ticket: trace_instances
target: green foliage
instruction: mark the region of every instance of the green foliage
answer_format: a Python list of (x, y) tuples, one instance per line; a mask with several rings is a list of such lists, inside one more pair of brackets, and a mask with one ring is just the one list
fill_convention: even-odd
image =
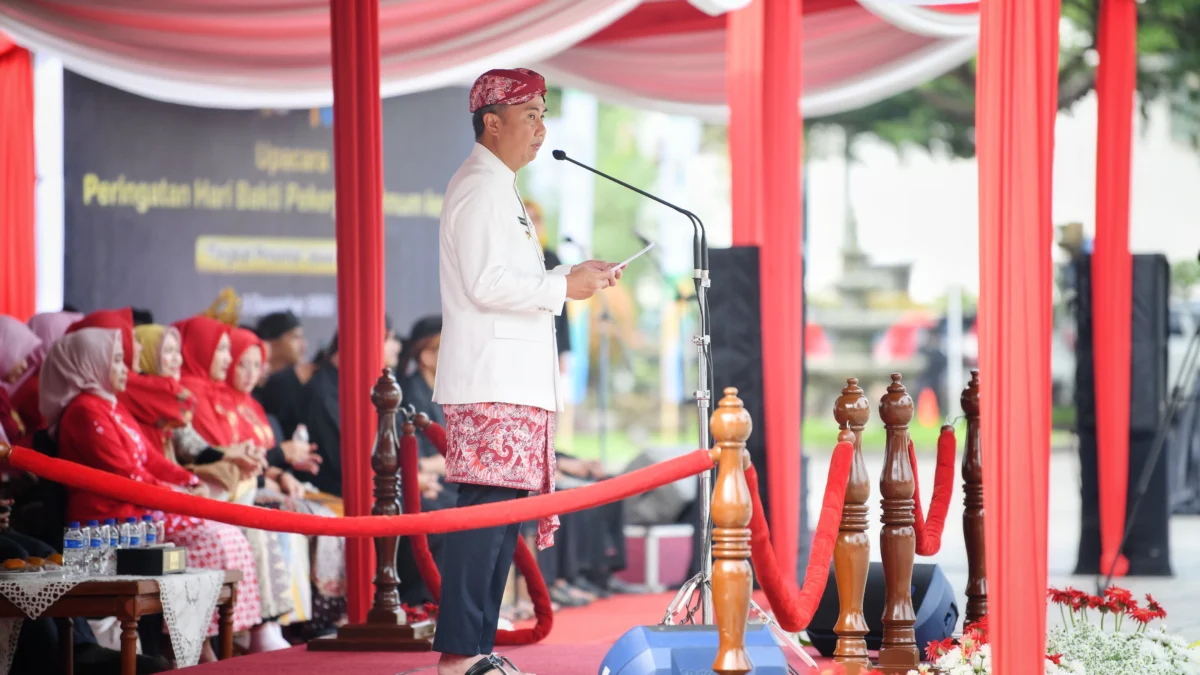
[[(657, 164), (650, 158), (643, 157), (638, 151), (636, 134), (639, 112), (633, 109), (602, 104), (598, 108), (597, 138), (605, 141), (597, 146), (597, 166), (601, 171), (620, 177), (630, 184), (651, 189), (658, 174)], [(593, 238), (594, 258), (620, 261), (640, 248), (633, 232), (638, 220), (639, 210), (647, 203), (645, 199), (633, 192), (596, 176), (594, 186), (594, 231)], [(633, 283), (635, 279), (630, 277), (626, 283)], [(631, 265), (630, 273), (636, 273)]]
[(1194, 260), (1182, 260), (1171, 265), (1171, 278), (1173, 290), (1182, 298), (1190, 298), (1193, 291), (1200, 283), (1200, 261)]
[[(974, 59), (942, 76), (906, 92), (867, 107), (835, 115), (808, 120), (809, 127), (838, 126), (853, 134), (870, 133), (902, 150), (912, 146), (964, 157), (974, 156), (975, 93), (976, 64)], [(1138, 4), (1138, 91), (1144, 115), (1147, 104), (1164, 99), (1170, 100), (1177, 127), (1195, 146), (1200, 147), (1200, 50), (1200, 0), (1153, 0)], [(1094, 51), (1100, 0), (1062, 0), (1062, 14), (1066, 22), (1060, 41), (1059, 109), (1068, 109), (1095, 89)]]

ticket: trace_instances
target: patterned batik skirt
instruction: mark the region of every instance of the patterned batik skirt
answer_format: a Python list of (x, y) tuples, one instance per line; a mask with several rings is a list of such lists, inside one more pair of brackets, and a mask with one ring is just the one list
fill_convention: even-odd
[[(555, 412), (531, 406), (492, 402), (484, 403), (442, 405), (446, 420), (447, 447), (446, 458), (446, 482), (504, 487), (544, 494), (553, 493), (556, 464), (554, 446)], [(538, 520), (537, 546), (541, 550), (552, 546), (559, 521), (557, 515)]]

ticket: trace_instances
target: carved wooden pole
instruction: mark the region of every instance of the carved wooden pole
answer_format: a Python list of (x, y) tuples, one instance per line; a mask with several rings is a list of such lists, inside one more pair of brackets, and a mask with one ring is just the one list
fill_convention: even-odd
[(725, 394), (711, 416), (711, 428), (717, 449), (718, 472), (714, 486), (711, 511), (713, 524), (713, 563), (712, 582), (714, 612), (719, 634), (719, 644), (713, 670), (720, 675), (746, 675), (753, 667), (745, 648), (745, 633), (753, 584), (749, 525), (752, 515), (752, 503), (744, 472), (749, 465), (749, 455), (745, 446), (752, 429), (752, 421), (735, 388), (725, 388)]
[(983, 618), (987, 613), (987, 588), (985, 555), (983, 471), (980, 442), (979, 373), (973, 369), (970, 382), (961, 395), (960, 403), (967, 420), (966, 442), (962, 465), (964, 504), (963, 524), (968, 566), (967, 601), (965, 623), (970, 624)]
[(879, 655), (878, 669), (885, 673), (904, 673), (919, 666), (920, 658), (914, 632), (915, 616), (910, 592), (916, 545), (913, 510), (914, 478), (908, 456), (908, 425), (914, 413), (913, 401), (902, 384), (900, 374), (892, 374), (892, 382), (880, 403), (880, 416), (885, 425), (887, 442), (885, 462), (881, 477), (882, 513), (881, 551), (885, 582), (885, 603), (883, 615), (883, 637)]
[[(374, 473), (374, 503), (371, 513), (375, 516), (395, 516), (401, 514), (398, 471), (399, 467), (395, 421), (396, 413), (401, 401), (401, 391), (390, 370), (386, 367), (373, 388), (371, 398), (377, 413), (378, 423), (371, 463)], [(376, 562), (375, 589), (373, 604), (367, 615), (367, 623), (398, 625), (406, 624), (406, 616), (401, 606), (398, 591), (399, 580), (396, 565), (398, 537), (375, 537)]]
[[(430, 619), (409, 624), (398, 594), (399, 579), (396, 564), (398, 537), (374, 537), (376, 556), (375, 592), (372, 604), (364, 624), (347, 624), (339, 627), (335, 637), (309, 641), (307, 648), (312, 651), (430, 651), (435, 625)], [(374, 474), (374, 503), (371, 515), (397, 516), (402, 513), (400, 498), (398, 443), (395, 420), (402, 396), (401, 391), (390, 369), (385, 368), (372, 390), (371, 399), (377, 412), (377, 427), (371, 461)], [(405, 421), (405, 433), (413, 433), (412, 423)]]
[(834, 551), (834, 565), (840, 608), (838, 621), (834, 628), (838, 636), (834, 659), (843, 666), (846, 675), (856, 675), (871, 668), (865, 638), (869, 630), (863, 611), (863, 605), (870, 563), (870, 541), (867, 533), (869, 508), (867, 502), (870, 496), (870, 479), (862, 453), (862, 431), (869, 417), (870, 405), (856, 378), (848, 378), (846, 387), (834, 404), (834, 417), (843, 431), (853, 431), (854, 457), (845, 495), (842, 519)]

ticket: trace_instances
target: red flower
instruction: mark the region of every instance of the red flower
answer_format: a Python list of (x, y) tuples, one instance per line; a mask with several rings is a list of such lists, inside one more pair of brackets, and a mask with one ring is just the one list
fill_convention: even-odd
[(926, 660), (932, 661), (952, 650), (955, 647), (953, 638), (947, 638), (941, 641), (930, 641), (927, 645), (925, 650)]
[(1063, 656), (1062, 654), (1055, 654), (1045, 657), (1056, 665), (1061, 665), (1061, 660)]
[(1111, 608), (1111, 605), (1107, 603), (1102, 597), (1089, 595), (1086, 598), (1086, 604), (1088, 609), (1101, 609), (1102, 612), (1107, 607)]
[(1071, 596), (1070, 590), (1060, 590), (1052, 587), (1048, 589), (1048, 596), (1053, 604), (1067, 605), (1070, 604)]
[(1112, 601), (1115, 601), (1124, 604), (1129, 603), (1133, 601), (1132, 593), (1128, 590), (1113, 586), (1105, 590), (1104, 593), (1105, 597)]
[(979, 620), (964, 627), (964, 638), (969, 638), (979, 645), (988, 643), (988, 618), (986, 615)]
[(1157, 613), (1148, 609), (1134, 609), (1129, 614), (1131, 619), (1142, 625), (1148, 624), (1157, 617)]
[(1147, 609), (1155, 614), (1155, 618), (1161, 619), (1165, 619), (1167, 615), (1165, 610), (1150, 594), (1146, 594), (1145, 596), (1147, 603)]

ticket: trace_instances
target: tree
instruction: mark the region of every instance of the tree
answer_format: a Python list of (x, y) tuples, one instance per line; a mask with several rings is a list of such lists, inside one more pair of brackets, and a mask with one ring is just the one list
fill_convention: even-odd
[(1200, 286), (1200, 262), (1191, 259), (1174, 262), (1171, 267), (1171, 277), (1173, 289), (1180, 298), (1186, 300), (1191, 299), (1194, 289)]
[[(838, 126), (851, 136), (869, 132), (901, 149), (910, 145), (949, 152), (958, 157), (974, 156), (975, 93), (976, 63), (974, 58), (942, 76), (906, 92), (858, 110), (807, 120), (811, 127)], [(1137, 89), (1143, 116), (1149, 103), (1166, 98), (1171, 101), (1173, 113), (1186, 123), (1188, 136), (1195, 147), (1200, 145), (1200, 0), (1154, 0), (1138, 4), (1138, 70)], [(1060, 40), (1059, 110), (1068, 110), (1094, 89), (1099, 0), (1062, 0), (1063, 30)]]

